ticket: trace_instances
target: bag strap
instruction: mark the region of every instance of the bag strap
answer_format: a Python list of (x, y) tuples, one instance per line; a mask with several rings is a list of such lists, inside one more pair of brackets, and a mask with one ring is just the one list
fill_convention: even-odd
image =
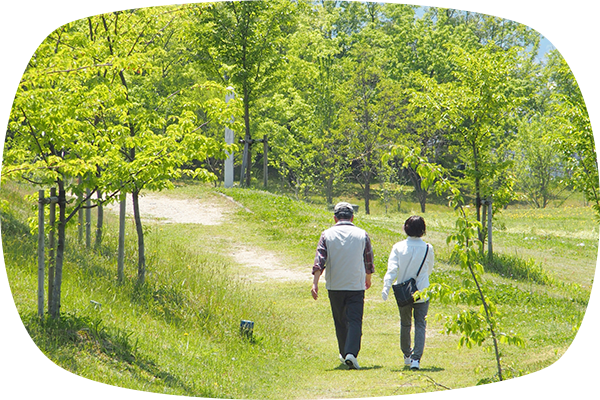
[(423, 266), (428, 254), (429, 245), (426, 242), (426, 252), (422, 262), (420, 266), (416, 276), (418, 276)]

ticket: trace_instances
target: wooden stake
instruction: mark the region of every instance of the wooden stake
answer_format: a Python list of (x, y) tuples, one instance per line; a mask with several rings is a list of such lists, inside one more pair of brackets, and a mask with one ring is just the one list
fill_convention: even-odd
[(44, 271), (45, 267), (44, 246), (44, 238), (45, 234), (44, 229), (44, 190), (39, 190), (38, 211), (38, 290), (37, 294), (38, 310), (38, 316), (42, 319), (44, 311)]
[(265, 135), (263, 139), (263, 168), (264, 184), (264, 188), (267, 189), (268, 185), (268, 137), (265, 133)]
[(85, 216), (86, 222), (85, 220), (86, 240), (86, 249), (89, 249), (91, 246), (91, 209), (90, 188), (86, 189), (86, 207)]
[(54, 231), (56, 216), (56, 199), (56, 188), (51, 188), (50, 197), (51, 195), (51, 200), (49, 208), (50, 212), (49, 221), (50, 228), (49, 235), (49, 250), (48, 273), (48, 309), (52, 301), (52, 294), (54, 285), (55, 255), (55, 238)]
[(125, 226), (126, 218), (125, 220), (126, 210), (126, 196), (120, 201), (119, 226), (118, 251), (118, 269), (117, 273), (119, 282), (122, 282), (124, 278), (124, 257), (125, 235)]

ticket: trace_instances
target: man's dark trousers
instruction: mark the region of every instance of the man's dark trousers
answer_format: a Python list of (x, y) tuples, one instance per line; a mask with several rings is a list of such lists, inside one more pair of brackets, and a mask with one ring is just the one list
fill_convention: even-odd
[(328, 290), (329, 297), (336, 333), (339, 348), (339, 352), (344, 358), (347, 354), (351, 354), (357, 357), (360, 350), (362, 331), (362, 325), (364, 305), (364, 297), (365, 291), (340, 291)]

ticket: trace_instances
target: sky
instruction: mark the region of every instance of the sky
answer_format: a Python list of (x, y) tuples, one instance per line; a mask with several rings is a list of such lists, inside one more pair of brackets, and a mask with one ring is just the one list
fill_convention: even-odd
[[(543, 15), (549, 18), (559, 17), (572, 23), (574, 28), (582, 33), (587, 32), (587, 22), (585, 17), (581, 13), (581, 9), (584, 5), (582, 1), (572, 0), (521, 0), (521, 4), (524, 5), (530, 2), (539, 6), (533, 13), (533, 17), (537, 17)], [(557, 47), (567, 39), (567, 35), (561, 32), (558, 32), (540, 42), (540, 56)]]

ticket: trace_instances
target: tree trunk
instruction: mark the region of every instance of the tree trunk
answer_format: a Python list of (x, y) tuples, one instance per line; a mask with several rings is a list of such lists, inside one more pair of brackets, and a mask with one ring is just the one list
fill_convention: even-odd
[(85, 218), (85, 222), (86, 242), (86, 249), (90, 249), (91, 245), (91, 193), (90, 188), (86, 189), (86, 195), (87, 201), (86, 199)]
[(45, 196), (45, 190), (39, 190), (38, 197), (38, 273), (38, 281), (37, 279), (38, 287), (37, 293), (38, 313), (38, 317), (42, 319), (44, 308), (44, 283), (45, 261), (45, 248), (44, 216), (45, 212), (44, 208)]
[[(49, 252), (48, 275), (48, 312), (50, 312), (50, 308), (52, 303), (54, 282), (55, 278), (55, 227), (56, 211), (55, 213), (56, 206), (54, 202), (52, 202), (49, 207), (50, 211), (49, 222), (50, 227), (49, 238)], [(56, 188), (52, 188), (50, 193), (51, 198), (56, 197)]]
[(482, 216), (481, 217), (481, 225), (482, 225), (480, 233), (480, 237), (479, 237), (483, 245), (486, 239), (487, 225), (486, 223), (487, 219), (487, 208), (485, 200), (481, 200), (482, 211), (481, 212)]
[[(479, 178), (475, 178), (475, 186), (476, 196), (475, 200), (477, 221), (483, 225), (485, 225), (482, 219), (482, 200), (480, 192), (480, 182)], [(479, 240), (483, 243), (485, 239), (484, 232), (481, 227), (478, 227), (478, 236)], [(483, 247), (480, 252), (483, 254)]]
[[(473, 155), (475, 175), (475, 196), (476, 194), (475, 202), (477, 218), (477, 221), (483, 225), (481, 208), (482, 204), (481, 191), (481, 184), (479, 174), (478, 150), (476, 143), (472, 143)], [(483, 243), (485, 239), (484, 234), (481, 228), (478, 228), (478, 236), (479, 240)], [(481, 255), (483, 255), (483, 247), (480, 248)]]
[(52, 303), (50, 306), (50, 316), (54, 319), (58, 319), (60, 316), (60, 304), (61, 296), (62, 274), (64, 256), (65, 246), (65, 235), (66, 213), (66, 195), (63, 182), (58, 180), (58, 193), (59, 215), (59, 220), (57, 232), (57, 242), (55, 271), (52, 299)]
[(125, 236), (125, 226), (126, 218), (125, 220), (126, 210), (126, 195), (125, 198), (120, 201), (119, 224), (118, 252), (118, 266), (117, 277), (119, 282), (122, 282), (124, 278), (124, 258)]
[(103, 211), (103, 207), (100, 201), (102, 194), (100, 190), (98, 190), (98, 203), (97, 218), (97, 222), (95, 242), (95, 247), (98, 251), (99, 250), (101, 245), (103, 232), (103, 219), (104, 215)]
[(333, 203), (333, 177), (328, 177), (330, 178), (327, 178), (325, 186), (326, 196), (327, 203), (328, 205)]
[(135, 189), (132, 194), (134, 214), (134, 218), (138, 240), (138, 284), (144, 284), (145, 280), (145, 268), (146, 270), (145, 257), (144, 237), (143, 228), (139, 208), (139, 190)]
[(364, 189), (365, 205), (365, 213), (370, 216), (370, 176), (368, 176), (366, 180)]
[(409, 167), (408, 166), (407, 171), (412, 183), (415, 190), (415, 194), (419, 203), (420, 203), (421, 212), (424, 213), (426, 212), (426, 207), (427, 191), (422, 188), (421, 185), (422, 179), (413, 168)]
[(251, 148), (250, 144), (251, 138), (250, 126), (249, 105), (249, 95), (248, 90), (245, 86), (244, 91), (244, 113), (245, 135), (244, 159), (245, 161), (245, 181), (244, 185), (248, 187), (250, 186), (251, 178), (250, 174), (251, 170)]

